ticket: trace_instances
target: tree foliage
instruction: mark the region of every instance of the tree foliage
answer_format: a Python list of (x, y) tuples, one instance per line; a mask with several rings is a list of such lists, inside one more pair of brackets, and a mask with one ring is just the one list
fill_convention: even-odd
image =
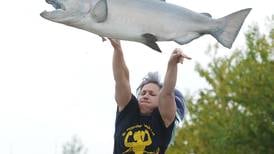
[(230, 56), (224, 57), (218, 57), (214, 55), (212, 62), (208, 65), (207, 69), (202, 68), (199, 64), (195, 67), (202, 78), (206, 79), (211, 88), (201, 90), (197, 99), (189, 98), (188, 105), (190, 118), (179, 131), (175, 141), (174, 145), (170, 147), (167, 153), (174, 154), (192, 153), (197, 154), (203, 153), (210, 154), (220, 153), (225, 154), (256, 154), (261, 153), (263, 154), (274, 153), (274, 29), (272, 26), (269, 35), (261, 34), (257, 26), (251, 26), (246, 34), (246, 43), (247, 49), (234, 51)]
[(81, 141), (78, 137), (74, 136), (71, 141), (67, 142), (63, 145), (63, 152), (61, 153), (66, 154), (87, 154), (87, 150), (84, 146)]

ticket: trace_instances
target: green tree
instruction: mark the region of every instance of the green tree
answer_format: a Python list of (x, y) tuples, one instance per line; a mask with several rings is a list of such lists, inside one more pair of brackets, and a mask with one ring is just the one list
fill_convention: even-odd
[[(169, 154), (197, 153), (216, 154), (266, 154), (274, 153), (274, 29), (272, 26), (269, 35), (261, 34), (257, 26), (251, 26), (246, 35), (246, 39), (247, 49), (234, 51), (230, 56), (224, 57), (217, 57), (215, 53), (212, 61), (206, 70), (198, 64), (196, 68), (202, 78), (206, 79), (211, 88), (201, 90), (197, 99), (191, 98), (188, 99), (188, 105), (190, 118), (179, 131), (174, 143), (167, 152)], [(219, 49), (215, 48), (216, 52)]]
[(71, 141), (67, 142), (63, 145), (63, 154), (87, 154), (87, 150), (84, 146), (81, 141), (78, 137), (74, 136)]

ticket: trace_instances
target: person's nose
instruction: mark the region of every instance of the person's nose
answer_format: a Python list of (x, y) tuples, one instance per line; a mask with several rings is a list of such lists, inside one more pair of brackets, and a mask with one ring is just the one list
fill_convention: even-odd
[(149, 96), (149, 94), (147, 92), (144, 96), (143, 94), (143, 99), (146, 100), (148, 100)]

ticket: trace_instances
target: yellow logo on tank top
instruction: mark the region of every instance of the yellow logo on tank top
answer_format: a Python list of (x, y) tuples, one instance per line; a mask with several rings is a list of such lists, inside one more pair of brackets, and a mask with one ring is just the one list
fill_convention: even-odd
[(123, 133), (124, 140), (124, 144), (127, 149), (123, 154), (131, 153), (138, 154), (154, 154), (158, 153), (159, 149), (158, 147), (157, 152), (153, 152), (145, 151), (145, 148), (150, 145), (152, 144), (152, 138), (155, 134), (149, 126), (145, 125), (136, 125), (127, 129), (126, 132)]

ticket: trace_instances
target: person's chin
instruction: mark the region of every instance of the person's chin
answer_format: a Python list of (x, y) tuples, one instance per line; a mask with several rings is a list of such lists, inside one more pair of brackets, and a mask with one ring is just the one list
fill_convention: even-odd
[(152, 108), (151, 104), (145, 103), (140, 103), (139, 105), (141, 114), (144, 115), (148, 115), (152, 112)]

